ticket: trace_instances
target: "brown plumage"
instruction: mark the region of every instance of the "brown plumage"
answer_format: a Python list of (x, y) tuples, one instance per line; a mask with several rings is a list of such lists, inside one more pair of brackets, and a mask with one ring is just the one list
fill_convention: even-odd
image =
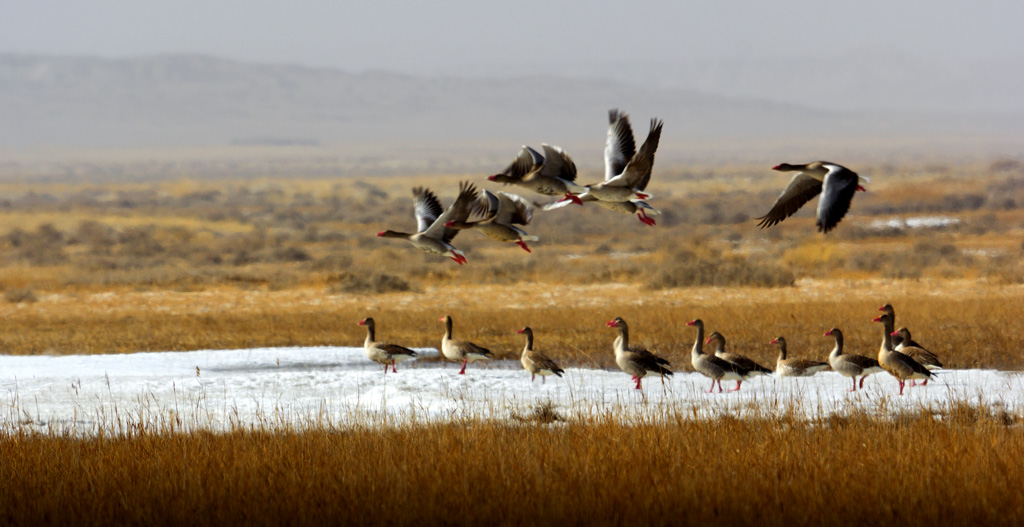
[(775, 373), (780, 376), (810, 376), (820, 371), (824, 371), (829, 369), (829, 364), (824, 362), (805, 359), (791, 358), (787, 358), (787, 344), (785, 338), (780, 336), (770, 341), (770, 344), (779, 344), (780, 350), (777, 360)]
[(785, 172), (797, 172), (767, 214), (758, 219), (761, 228), (772, 227), (795, 213), (811, 199), (820, 194), (817, 209), (817, 225), (819, 232), (827, 233), (835, 227), (848, 211), (855, 192), (865, 190), (861, 183), (867, 181), (848, 168), (826, 161), (817, 161), (803, 165), (795, 165), (784, 163), (774, 166), (773, 170)]
[[(912, 339), (910, 331), (906, 327), (902, 327), (892, 333), (894, 344), (894, 349), (909, 356), (930, 370), (943, 368), (943, 365), (936, 354), (928, 350)], [(900, 342), (897, 346), (896, 344), (897, 336)]]
[(717, 383), (719, 394), (723, 391), (721, 385), (721, 380), (737, 380), (737, 385), (733, 392), (739, 389), (741, 381), (749, 374), (748, 370), (719, 358), (712, 354), (703, 353), (704, 335), (704, 324), (702, 320), (696, 319), (687, 323), (687, 325), (697, 327), (697, 333), (691, 356), (691, 363), (695, 370), (712, 380), (712, 385), (706, 393), (711, 393)]
[(823, 334), (826, 336), (832, 336), (835, 340), (835, 346), (829, 356), (829, 362), (833, 370), (842, 375), (853, 378), (853, 388), (849, 391), (855, 391), (858, 387), (857, 376), (861, 376), (860, 386), (862, 390), (864, 381), (868, 375), (884, 371), (877, 360), (857, 354), (848, 354), (843, 352), (844, 341), (842, 332), (837, 328), (833, 328)]
[(538, 374), (542, 376), (542, 383), (546, 382), (546, 376), (552, 374), (561, 377), (564, 372), (554, 361), (542, 353), (538, 352), (533, 349), (534, 339), (534, 335), (531, 327), (525, 327), (516, 332), (526, 336), (526, 343), (521, 356), (521, 362), (525, 370), (531, 373), (531, 382), (533, 382)]
[(664, 377), (673, 375), (672, 371), (668, 369), (669, 361), (656, 355), (641, 347), (630, 346), (629, 342), (628, 325), (620, 316), (606, 323), (608, 327), (617, 328), (619, 334), (613, 343), (616, 359), (616, 363), (622, 371), (631, 375), (636, 384), (635, 388), (641, 390), (641, 379), (648, 374), (659, 374), (664, 382)]
[(882, 323), (884, 327), (883, 332), (883, 342), (879, 352), (878, 363), (887, 371), (898, 379), (900, 388), (900, 395), (902, 395), (906, 379), (930, 379), (934, 374), (918, 362), (906, 355), (893, 349), (892, 344), (892, 319), (888, 314), (884, 314), (872, 320)]
[(404, 239), (418, 249), (433, 254), (447, 256), (460, 265), (467, 261), (464, 254), (453, 246), (451, 242), (459, 231), (444, 225), (450, 221), (465, 221), (470, 213), (470, 207), (476, 199), (477, 193), (475, 185), (467, 182), (461, 182), (459, 195), (454, 203), (443, 212), (439, 201), (433, 192), (423, 187), (417, 187), (412, 190), (414, 198), (414, 212), (417, 222), (417, 230), (414, 234), (388, 230), (377, 233), (378, 237)]
[(742, 355), (726, 351), (726, 339), (722, 334), (716, 331), (711, 334), (704, 343), (706, 344), (715, 343), (715, 351), (714, 355), (718, 358), (735, 365), (747, 371), (743, 379), (737, 380), (736, 390), (740, 389), (741, 381), (755, 376), (772, 374), (772, 370), (758, 364), (749, 358)]
[(461, 370), (457, 373), (465, 374), (467, 363), (479, 360), (489, 360), (493, 358), (493, 354), (487, 349), (468, 341), (460, 340), (456, 340), (452, 338), (452, 319), (448, 314), (438, 319), (445, 324), (446, 331), (442, 339), (441, 352), (447, 359), (458, 362), (461, 361), (462, 365)]
[(364, 342), (364, 347), (366, 355), (370, 360), (384, 365), (384, 371), (385, 375), (390, 365), (393, 372), (398, 373), (395, 364), (402, 361), (412, 359), (417, 357), (417, 352), (399, 345), (389, 343), (379, 342), (375, 341), (375, 322), (373, 318), (368, 317), (359, 322), (358, 325), (364, 325), (367, 329), (367, 336)]

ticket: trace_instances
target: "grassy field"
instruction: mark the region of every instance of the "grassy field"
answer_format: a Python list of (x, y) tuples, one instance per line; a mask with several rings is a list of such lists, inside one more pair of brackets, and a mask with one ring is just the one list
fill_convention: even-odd
[(520, 525), (553, 524), (726, 524), (854, 525), (892, 523), (911, 525), (960, 524), (1014, 525), (1024, 521), (1024, 504), (1017, 484), (1024, 480), (1024, 437), (1011, 418), (987, 415), (965, 406), (940, 420), (925, 413), (882, 419), (856, 417), (809, 423), (787, 419), (727, 419), (650, 423), (609, 420), (563, 424), (460, 422), (402, 428), (379, 427), (280, 433), (241, 431), (225, 434), (153, 434), (80, 440), (67, 438), (8, 435), (0, 438), (0, 482), (5, 499), (0, 504), (0, 515), (7, 524), (277, 524), (288, 523)]
[[(375, 316), (380, 338), (414, 347), (437, 347), (444, 330), (437, 317), (452, 314), (456, 332), (511, 358), (522, 348), (519, 327), (532, 326), (540, 348), (566, 365), (613, 368), (613, 333), (603, 322), (620, 315), (630, 322), (632, 339), (667, 356), (678, 370), (687, 370), (694, 333), (684, 322), (698, 317), (727, 337), (731, 349), (772, 364), (778, 351), (767, 342), (785, 335), (791, 356), (825, 358), (833, 342), (821, 334), (835, 325), (844, 331), (848, 352), (876, 354), (883, 329), (871, 321), (882, 303), (894, 304), (898, 320), (951, 368), (1024, 369), (1024, 334), (1018, 328), (1024, 293), (1024, 168), (1012, 159), (965, 166), (880, 165), (855, 168), (875, 181), (832, 235), (815, 234), (810, 209), (770, 230), (757, 229), (754, 218), (765, 212), (788, 179), (759, 166), (661, 167), (651, 189), (661, 214), (657, 228), (593, 206), (537, 214), (528, 231), (542, 237), (531, 255), (468, 232), (455, 239), (470, 261), (463, 267), (373, 235), (380, 230), (413, 228), (409, 186), (425, 183), (420, 177), (153, 179), (116, 174), (88, 184), (59, 180), (35, 182), (0, 176), (0, 352), (11, 354), (127, 353), (137, 351), (321, 345), (360, 346), (366, 333), (355, 322)], [(845, 524), (886, 523), (1020, 524), (1024, 514), (1017, 484), (1024, 479), (1020, 417), (966, 404), (946, 414), (860, 415), (817, 422), (781, 417), (645, 422), (607, 418), (555, 422), (469, 420), (403, 427), (369, 424), (341, 430), (316, 427), (286, 432), (246, 429), (220, 435), (149, 430), (84, 439), (7, 430), (0, 432), (0, 524), (307, 523), (328, 520), (356, 524), (733, 523)], [(461, 178), (491, 189), (480, 174), (432, 176), (429, 183), (448, 204)], [(933, 227), (910, 227), (914, 219), (939, 219)]]

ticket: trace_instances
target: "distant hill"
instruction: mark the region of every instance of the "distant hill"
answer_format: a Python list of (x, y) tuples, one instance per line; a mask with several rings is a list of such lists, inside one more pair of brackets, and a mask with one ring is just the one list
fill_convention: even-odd
[(976, 136), (1024, 137), (1021, 114), (1004, 112), (873, 109), (836, 112), (746, 96), (722, 96), (699, 91), (631, 85), (623, 80), (588, 80), (577, 77), (523, 76), (508, 79), (411, 76), (378, 71), (354, 73), (334, 69), (275, 64), (250, 64), (206, 56), (180, 55), (119, 59), (7, 55), (0, 55), (0, 142), (7, 147), (58, 146), (113, 147), (157, 146), (394, 144), (397, 149), (405, 145), (499, 145), (510, 154), (522, 143), (588, 144), (596, 153), (604, 140), (607, 108), (620, 107), (630, 113), (641, 141), (648, 117), (659, 116), (667, 121), (662, 145), (684, 146), (691, 141), (752, 141), (768, 138), (807, 138)]

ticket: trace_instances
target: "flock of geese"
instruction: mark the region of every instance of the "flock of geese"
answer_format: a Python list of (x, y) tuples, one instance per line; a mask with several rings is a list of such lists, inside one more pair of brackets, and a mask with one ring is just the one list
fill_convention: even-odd
[[(592, 203), (617, 212), (636, 215), (642, 223), (653, 227), (657, 222), (650, 216), (661, 213), (646, 202), (653, 196), (645, 190), (650, 180), (663, 125), (660, 119), (652, 118), (647, 138), (637, 150), (629, 117), (615, 108), (609, 111), (609, 124), (604, 154), (605, 178), (601, 182), (584, 185), (576, 183), (577, 169), (571, 157), (560, 147), (542, 144), (543, 154), (526, 145), (516, 158), (503, 172), (488, 177), (489, 181), (516, 186), (546, 196), (562, 196), (559, 200), (543, 205), (543, 210), (550, 210), (572, 204)], [(466, 256), (451, 243), (460, 230), (476, 230), (497, 241), (516, 243), (527, 252), (532, 252), (527, 242), (539, 240), (522, 229), (532, 221), (534, 207), (521, 196), (505, 192), (478, 191), (474, 183), (461, 182), (456, 200), (445, 210), (436, 195), (425, 187), (412, 188), (417, 229), (413, 234), (388, 230), (377, 233), (380, 237), (404, 239), (422, 251), (448, 257), (460, 265), (467, 262)], [(773, 226), (790, 216), (819, 194), (816, 224), (820, 232), (830, 232), (848, 211), (855, 192), (865, 190), (863, 184), (867, 179), (840, 165), (825, 161), (816, 161), (805, 165), (779, 164), (772, 170), (796, 173), (767, 214), (757, 219), (762, 228)]]
[[(866, 376), (886, 371), (898, 380), (901, 396), (908, 379), (914, 384), (921, 379), (925, 385), (936, 374), (931, 370), (943, 368), (936, 355), (912, 340), (910, 332), (904, 327), (894, 331), (895, 313), (891, 305), (886, 304), (878, 309), (884, 313), (872, 320), (883, 325), (883, 340), (876, 359), (844, 352), (843, 333), (836, 327), (823, 334), (834, 338), (835, 344), (826, 362), (799, 358), (788, 358), (785, 338), (780, 336), (769, 342), (780, 347), (774, 371), (742, 355), (726, 351), (726, 338), (717, 331), (704, 339), (705, 325), (699, 318), (686, 323), (698, 330), (691, 354), (691, 367), (712, 380), (710, 394), (717, 384), (718, 393), (722, 393), (721, 381), (736, 381), (735, 391), (739, 390), (742, 382), (756, 376), (773, 374), (784, 377), (805, 377), (830, 369), (852, 379), (852, 391), (862, 388)], [(606, 323), (608, 327), (618, 329), (618, 334), (613, 343), (616, 364), (624, 372), (630, 374), (637, 390), (642, 390), (641, 380), (648, 375), (658, 375), (662, 381), (673, 375), (669, 361), (644, 348), (630, 344), (628, 324), (620, 316)], [(384, 366), (385, 376), (389, 368), (397, 374), (396, 363), (416, 358), (416, 352), (403, 346), (376, 341), (374, 318), (367, 318), (357, 323), (368, 328), (364, 348), (368, 359)], [(462, 363), (458, 374), (466, 374), (467, 363), (494, 358), (491, 351), (470, 341), (453, 339), (451, 316), (446, 315), (438, 320), (446, 325), (440, 349), (445, 359)], [(516, 332), (525, 335), (526, 342), (521, 354), (522, 367), (531, 374), (531, 382), (540, 374), (544, 383), (548, 375), (562, 376), (564, 372), (552, 358), (534, 349), (534, 335), (531, 327), (525, 327)], [(705, 353), (702, 346), (714, 343), (714, 353)]]

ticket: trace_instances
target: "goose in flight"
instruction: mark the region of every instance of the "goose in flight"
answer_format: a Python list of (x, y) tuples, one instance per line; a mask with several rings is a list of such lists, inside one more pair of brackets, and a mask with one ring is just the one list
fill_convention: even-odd
[(773, 170), (784, 172), (797, 172), (767, 214), (758, 218), (760, 227), (765, 228), (775, 225), (792, 215), (815, 196), (822, 194), (818, 202), (816, 223), (819, 232), (827, 233), (835, 227), (849, 210), (851, 202), (856, 191), (865, 191), (863, 184), (869, 180), (840, 165), (825, 161), (817, 161), (803, 165), (795, 165), (784, 163), (774, 166)]
[(447, 256), (460, 265), (466, 263), (465, 255), (450, 243), (459, 231), (444, 225), (451, 221), (464, 221), (468, 218), (471, 206), (477, 198), (477, 188), (471, 183), (461, 181), (459, 194), (455, 202), (443, 212), (438, 198), (432, 191), (423, 187), (417, 187), (412, 190), (414, 198), (414, 212), (417, 222), (417, 231), (412, 234), (388, 230), (377, 233), (378, 237), (405, 239), (415, 247), (427, 253)]

